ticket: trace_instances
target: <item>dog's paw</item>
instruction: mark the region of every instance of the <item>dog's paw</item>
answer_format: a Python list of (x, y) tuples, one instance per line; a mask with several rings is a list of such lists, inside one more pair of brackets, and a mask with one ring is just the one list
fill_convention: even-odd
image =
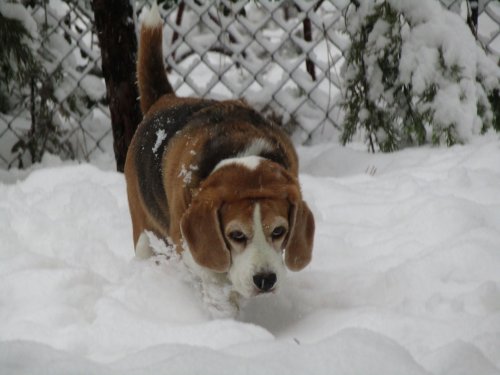
[(237, 318), (240, 312), (240, 295), (234, 291), (229, 284), (223, 285), (216, 283), (205, 283), (202, 287), (203, 302), (213, 319), (232, 319)]
[(210, 303), (205, 305), (210, 315), (214, 319), (234, 319), (238, 316), (239, 312), (239, 306), (230, 303), (221, 305), (222, 304), (214, 304)]

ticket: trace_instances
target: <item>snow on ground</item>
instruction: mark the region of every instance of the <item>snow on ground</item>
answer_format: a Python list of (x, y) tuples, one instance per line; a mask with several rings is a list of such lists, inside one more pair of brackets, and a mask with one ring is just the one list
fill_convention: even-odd
[(60, 163), (48, 159), (29, 173), (1, 172), (0, 180), (0, 374), (20, 374), (257, 374), (500, 374), (500, 140), (490, 134), (462, 147), (410, 149), (392, 154), (371, 154), (331, 144), (300, 149), (303, 192), (315, 215), (317, 228), (314, 258), (310, 266), (300, 273), (290, 273), (285, 287), (279, 295), (260, 297), (249, 302), (238, 320), (211, 320), (202, 305), (198, 293), (175, 260), (161, 258), (142, 261), (134, 259), (124, 180), (120, 174), (88, 164)]

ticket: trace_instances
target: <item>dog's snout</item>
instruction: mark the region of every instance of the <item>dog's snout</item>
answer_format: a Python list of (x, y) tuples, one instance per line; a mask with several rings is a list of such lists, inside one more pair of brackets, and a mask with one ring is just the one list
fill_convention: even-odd
[(276, 283), (277, 279), (277, 277), (275, 273), (260, 273), (253, 276), (253, 280), (255, 285), (260, 292), (268, 292), (273, 288)]

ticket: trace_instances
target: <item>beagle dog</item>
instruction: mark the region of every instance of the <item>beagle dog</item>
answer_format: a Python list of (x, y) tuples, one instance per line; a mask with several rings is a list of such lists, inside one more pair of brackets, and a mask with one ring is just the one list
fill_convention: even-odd
[[(176, 97), (168, 81), (163, 63), (162, 46), (162, 22), (157, 5), (153, 5), (141, 27), (137, 71), (141, 110), (144, 116), (129, 147), (125, 167), (128, 199), (133, 228), (133, 237), (137, 256), (144, 257), (152, 255), (147, 232), (151, 232), (174, 246), (190, 270), (201, 280), (203, 295), (217, 312), (226, 301), (235, 312), (239, 307), (239, 299), (276, 291), (283, 282), (286, 267), (294, 272), (303, 269), (311, 260), (314, 231), (314, 218), (306, 203), (302, 199), (298, 179), (298, 159), (292, 143), (280, 127), (268, 121), (245, 103), (237, 100), (220, 101)], [(216, 299), (214, 289), (224, 290), (223, 297)]]

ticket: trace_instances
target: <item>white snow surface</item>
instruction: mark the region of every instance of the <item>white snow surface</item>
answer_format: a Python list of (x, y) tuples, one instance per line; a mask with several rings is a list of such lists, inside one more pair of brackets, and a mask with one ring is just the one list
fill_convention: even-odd
[(135, 260), (123, 175), (88, 164), (63, 163), (50, 160), (26, 174), (14, 171), (0, 173), (0, 373), (9, 375), (50, 374), (262, 374), (500, 374), (500, 139), (491, 133), (468, 144), (447, 149), (425, 147), (388, 154), (371, 154), (329, 143), (299, 150), (303, 193), (315, 216), (317, 228), (313, 261), (304, 271), (290, 274), (280, 294), (251, 299), (236, 320), (210, 319), (198, 291), (175, 257)]
[(34, 38), (38, 35), (36, 22), (27, 10), (23, 5), (14, 3), (2, 2), (0, 5), (0, 12), (4, 17), (17, 20), (21, 22), (29, 34)]

